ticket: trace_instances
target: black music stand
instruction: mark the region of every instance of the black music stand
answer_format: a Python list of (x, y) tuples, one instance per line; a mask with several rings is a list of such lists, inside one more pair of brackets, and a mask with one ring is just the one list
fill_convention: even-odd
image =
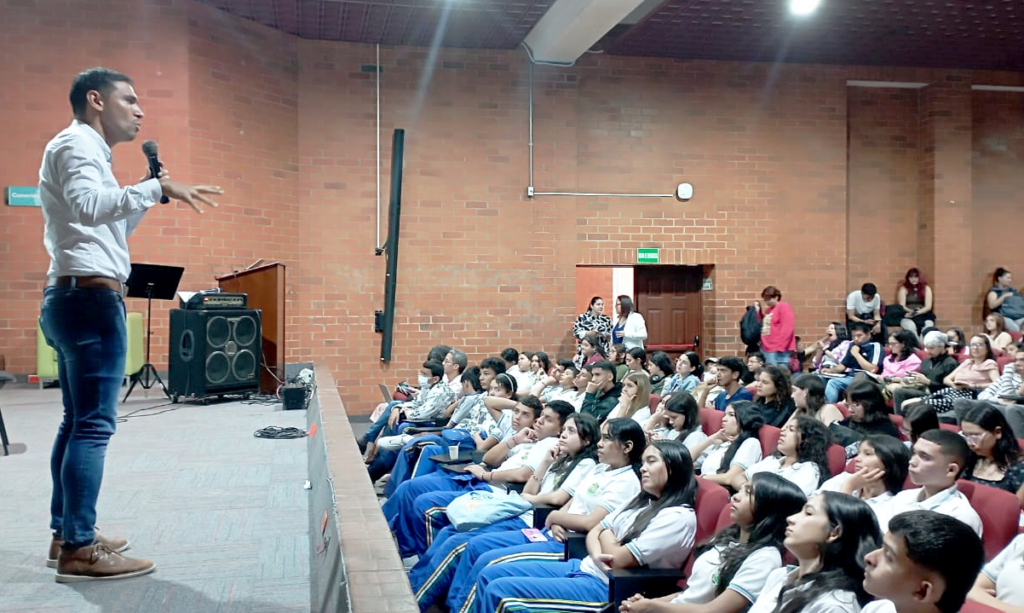
[(144, 389), (148, 390), (158, 383), (166, 396), (171, 397), (150, 359), (151, 335), (151, 303), (153, 299), (173, 300), (185, 268), (180, 267), (145, 264), (132, 264), (131, 274), (126, 284), (128, 288), (126, 297), (147, 298), (147, 310), (146, 351), (145, 362), (141, 369), (131, 377), (132, 381), (122, 402), (125, 402), (137, 383)]

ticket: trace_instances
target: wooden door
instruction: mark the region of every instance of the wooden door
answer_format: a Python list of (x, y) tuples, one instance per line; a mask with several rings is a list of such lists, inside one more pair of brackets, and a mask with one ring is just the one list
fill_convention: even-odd
[(636, 266), (635, 271), (635, 301), (637, 309), (645, 318), (648, 330), (648, 338), (644, 345), (653, 350), (663, 350), (674, 354), (683, 349), (679, 345), (692, 345), (696, 336), (702, 336), (701, 291), (703, 280), (703, 270), (701, 266)]

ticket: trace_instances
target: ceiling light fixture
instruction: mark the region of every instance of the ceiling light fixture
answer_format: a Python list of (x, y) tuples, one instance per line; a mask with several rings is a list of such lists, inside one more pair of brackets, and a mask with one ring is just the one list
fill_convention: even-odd
[(789, 7), (792, 14), (799, 16), (805, 16), (814, 12), (820, 4), (820, 0), (790, 0)]

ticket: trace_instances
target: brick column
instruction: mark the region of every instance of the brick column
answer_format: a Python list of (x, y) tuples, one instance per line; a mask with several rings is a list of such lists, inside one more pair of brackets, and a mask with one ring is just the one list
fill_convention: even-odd
[(921, 89), (920, 112), (920, 145), (918, 241), (919, 264), (933, 288), (935, 310), (943, 327), (955, 325), (968, 329), (976, 327), (971, 317), (975, 283), (972, 277), (971, 199), (972, 195), (972, 139), (971, 92), (969, 80), (957, 75), (951, 75), (942, 81)]

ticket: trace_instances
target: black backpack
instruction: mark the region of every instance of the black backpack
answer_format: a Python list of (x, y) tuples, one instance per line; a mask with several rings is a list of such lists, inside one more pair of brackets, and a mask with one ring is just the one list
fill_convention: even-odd
[(757, 312), (754, 306), (748, 306), (746, 312), (740, 322), (740, 334), (742, 342), (749, 347), (757, 347), (760, 343), (762, 325), (757, 316)]

